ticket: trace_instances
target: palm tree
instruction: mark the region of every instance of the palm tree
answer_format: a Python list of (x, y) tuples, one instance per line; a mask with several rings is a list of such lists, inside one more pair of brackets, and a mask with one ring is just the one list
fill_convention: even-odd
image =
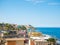
[(54, 38), (50, 38), (46, 40), (50, 43), (50, 45), (53, 43), (53, 45), (55, 45), (56, 41), (56, 39)]

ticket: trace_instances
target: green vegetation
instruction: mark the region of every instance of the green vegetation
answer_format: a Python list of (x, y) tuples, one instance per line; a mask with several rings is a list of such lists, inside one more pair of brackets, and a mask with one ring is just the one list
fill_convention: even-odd
[(3, 34), (5, 35), (9, 35), (9, 33), (7, 32), (5, 33)]
[[(0, 23), (0, 30), (26, 30), (26, 27), (23, 25), (19, 25), (6, 23)], [(18, 28), (18, 26), (19, 26), (19, 27)]]
[(54, 38), (49, 38), (47, 41), (51, 43), (49, 44), (53, 43), (53, 45), (55, 45), (56, 39)]
[(23, 24), (21, 27), (22, 30), (26, 30), (26, 28)]
[[(27, 30), (27, 29), (26, 25), (20, 25), (14, 24), (4, 23), (0, 23), (0, 30)], [(34, 27), (30, 25), (27, 25), (29, 29), (30, 28), (32, 30), (34, 30)]]
[(0, 30), (15, 30), (14, 25), (13, 25), (6, 23), (7, 24), (3, 23), (0, 23)]

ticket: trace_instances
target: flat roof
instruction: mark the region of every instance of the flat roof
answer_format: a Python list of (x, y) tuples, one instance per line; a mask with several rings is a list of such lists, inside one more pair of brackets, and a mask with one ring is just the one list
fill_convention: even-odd
[(21, 40), (25, 40), (25, 38), (8, 38), (5, 40), (10, 41)]

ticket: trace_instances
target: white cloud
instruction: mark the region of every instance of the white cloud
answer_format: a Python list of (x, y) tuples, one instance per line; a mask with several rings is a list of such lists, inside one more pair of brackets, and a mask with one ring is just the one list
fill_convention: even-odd
[(24, 0), (26, 1), (34, 3), (34, 4), (43, 3), (50, 5), (60, 5), (60, 3), (54, 2), (50, 2), (47, 0)]
[(46, 1), (43, 0), (24, 0), (27, 1), (34, 3), (42, 3)]
[(48, 3), (48, 5), (60, 5), (60, 3)]

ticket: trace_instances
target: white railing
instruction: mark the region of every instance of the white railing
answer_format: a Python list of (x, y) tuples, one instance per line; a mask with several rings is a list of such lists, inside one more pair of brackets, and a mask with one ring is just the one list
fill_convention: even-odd
[(48, 45), (48, 42), (40, 41), (35, 41), (35, 45)]

